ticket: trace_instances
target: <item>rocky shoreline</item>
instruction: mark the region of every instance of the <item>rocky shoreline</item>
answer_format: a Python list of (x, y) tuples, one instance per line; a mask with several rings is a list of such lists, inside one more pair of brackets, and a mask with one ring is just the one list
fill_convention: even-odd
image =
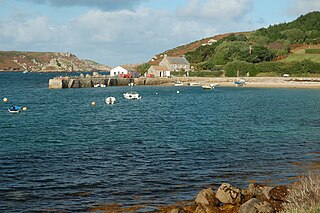
[(163, 206), (159, 206), (157, 210), (149, 211), (142, 211), (147, 206), (141, 205), (130, 207), (122, 207), (117, 204), (111, 204), (109, 205), (92, 207), (87, 210), (91, 212), (101, 211), (106, 212), (149, 212), (172, 213), (271, 213), (280, 212), (284, 210), (283, 206), (290, 191), (290, 185), (281, 185), (273, 187), (255, 183), (250, 184), (247, 189), (240, 189), (228, 183), (222, 183), (219, 188), (215, 191), (211, 188), (201, 190), (196, 196), (194, 200), (180, 202), (173, 205)]

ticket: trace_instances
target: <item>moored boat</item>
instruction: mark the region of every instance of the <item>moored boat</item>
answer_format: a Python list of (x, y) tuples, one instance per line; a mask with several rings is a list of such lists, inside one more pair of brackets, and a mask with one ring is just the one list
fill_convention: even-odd
[(11, 113), (19, 113), (21, 109), (21, 107), (17, 106), (13, 106), (15, 105), (11, 106), (8, 108), (8, 111)]
[(131, 100), (140, 99), (142, 98), (139, 93), (138, 93), (134, 91), (131, 91), (127, 92), (123, 94), (124, 98)]
[(106, 104), (115, 104), (116, 100), (116, 98), (114, 97), (107, 97), (105, 100)]

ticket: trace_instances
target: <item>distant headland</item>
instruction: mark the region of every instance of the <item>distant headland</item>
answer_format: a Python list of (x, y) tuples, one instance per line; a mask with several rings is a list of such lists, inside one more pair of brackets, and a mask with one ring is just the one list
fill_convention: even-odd
[(35, 52), (13, 51), (0, 51), (0, 71), (12, 71), (21, 72), (25, 71), (32, 72), (64, 72), (87, 71), (93, 71), (97, 70), (102, 71), (109, 71), (111, 68), (108, 66), (100, 64), (90, 60), (84, 60), (80, 59), (72, 53), (64, 52)]

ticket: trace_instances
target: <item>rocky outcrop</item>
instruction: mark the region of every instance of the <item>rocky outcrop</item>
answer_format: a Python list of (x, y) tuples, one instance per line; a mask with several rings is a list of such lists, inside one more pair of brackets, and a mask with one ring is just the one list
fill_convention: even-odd
[(43, 72), (62, 72), (85, 71), (92, 71), (97, 70), (104, 71), (108, 71), (112, 68), (92, 61), (86, 60), (82, 60), (78, 58), (74, 55), (70, 53), (58, 52), (30, 52), (8, 51), (0, 51), (0, 71), (20, 71)]
[(222, 183), (215, 192), (212, 188), (202, 189), (196, 196), (191, 206), (190, 203), (186, 203), (186, 205), (173, 206), (162, 209), (158, 212), (183, 213), (272, 213), (281, 212), (283, 209), (282, 205), (286, 200), (289, 191), (287, 186), (277, 186), (273, 187), (265, 185), (259, 184), (251, 184), (245, 189), (241, 189), (234, 186), (228, 183)]

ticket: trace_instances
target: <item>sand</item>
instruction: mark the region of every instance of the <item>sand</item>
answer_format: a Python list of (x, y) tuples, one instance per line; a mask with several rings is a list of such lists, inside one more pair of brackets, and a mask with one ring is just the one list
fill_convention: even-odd
[(243, 87), (266, 88), (320, 88), (320, 78), (314, 78), (282, 77), (254, 77), (234, 78), (230, 77), (218, 78), (194, 77), (177, 77), (172, 80), (179, 80), (184, 83), (193, 82), (197, 82), (201, 85), (204, 85), (212, 83), (219, 83), (219, 86), (232, 87), (236, 86), (233, 82), (238, 81), (241, 79), (245, 79), (246, 83)]

